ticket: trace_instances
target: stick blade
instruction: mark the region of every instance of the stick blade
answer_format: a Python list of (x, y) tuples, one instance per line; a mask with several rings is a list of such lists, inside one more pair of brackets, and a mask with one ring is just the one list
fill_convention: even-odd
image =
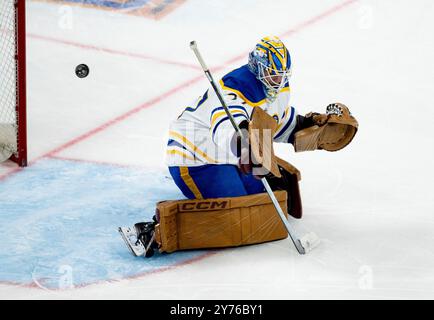
[(310, 233), (305, 234), (300, 240), (301, 243), (307, 254), (308, 251), (309, 252), (318, 246), (321, 242), (319, 237), (313, 232), (308, 232)]

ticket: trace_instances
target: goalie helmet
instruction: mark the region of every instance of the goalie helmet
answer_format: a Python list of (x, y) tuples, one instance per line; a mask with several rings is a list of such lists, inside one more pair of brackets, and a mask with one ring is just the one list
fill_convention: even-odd
[(273, 36), (261, 39), (259, 43), (257, 43), (253, 51), (250, 52), (248, 66), (250, 71), (255, 74), (256, 78), (263, 83), (266, 94), (269, 99), (273, 100), (279, 92), (288, 82), (291, 75), (291, 58), (287, 49), (283, 43), (278, 37)]

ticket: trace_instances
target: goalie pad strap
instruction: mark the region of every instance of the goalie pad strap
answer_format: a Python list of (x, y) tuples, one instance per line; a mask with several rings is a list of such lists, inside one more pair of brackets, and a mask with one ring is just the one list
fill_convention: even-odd
[[(160, 248), (160, 252), (173, 252), (178, 250), (208, 248), (229, 247), (260, 243), (287, 238), (288, 234), (269, 197), (266, 193), (240, 197), (194, 200), (166, 201), (157, 204), (157, 218), (159, 222), (155, 229), (156, 240)], [(275, 195), (282, 209), (287, 217), (287, 195), (285, 191), (276, 191)]]
[(301, 181), (301, 174), (299, 170), (294, 166), (288, 162), (276, 156), (276, 162), (278, 165), (280, 167), (286, 171), (291, 174), (296, 175), (298, 181)]

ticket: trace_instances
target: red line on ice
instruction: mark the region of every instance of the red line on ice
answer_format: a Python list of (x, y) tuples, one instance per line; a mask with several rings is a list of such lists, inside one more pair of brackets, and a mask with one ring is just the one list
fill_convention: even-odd
[[(347, 0), (311, 18), (305, 21), (304, 21), (279, 35), (277, 35), (281, 38), (286, 38), (298, 33), (307, 27), (312, 25), (329, 16), (341, 10), (354, 3), (360, 0)], [(223, 65), (229, 65), (242, 59), (245, 59), (248, 53), (247, 51), (246, 51), (226, 61)]]
[(152, 60), (160, 63), (179, 66), (197, 70), (200, 70), (200, 67), (196, 65), (174, 61), (159, 58), (143, 54), (138, 53), (134, 53), (123, 51), (106, 48), (100, 47), (93, 45), (83, 44), (76, 42), (45, 36), (29, 33), (28, 32), (27, 37), (46, 41), (56, 43), (58, 43), (71, 46), (89, 50), (94, 50), (112, 54), (147, 60)]
[(53, 155), (51, 156), (47, 156), (47, 158), (55, 159), (59, 160), (75, 162), (80, 163), (87, 163), (91, 164), (104, 165), (117, 167), (124, 168), (130, 168), (144, 169), (149, 168), (148, 166), (136, 165), (132, 165), (117, 163), (105, 161), (74, 158)]
[(64, 150), (104, 130), (136, 114), (142, 110), (150, 107), (160, 102), (166, 98), (197, 82), (203, 78), (203, 76), (199, 75), (177, 86), (154, 98), (136, 107), (125, 113), (120, 115), (93, 129), (62, 145), (40, 157), (37, 160), (44, 157), (51, 156)]
[(19, 167), (17, 167), (7, 172), (0, 175), (0, 181), (4, 180), (10, 176), (22, 170), (24, 168)]
[(143, 278), (147, 276), (164, 272), (175, 269), (195, 263), (217, 254), (224, 248), (219, 250), (215, 249), (205, 253), (198, 256), (175, 264), (170, 266), (166, 266), (156, 269), (151, 270), (135, 275), (109, 281), (105, 280), (101, 280), (96, 282), (77, 286), (74, 288), (82, 288), (105, 283), (110, 282), (116, 282), (126, 280), (134, 280)]
[(298, 32), (309, 26), (314, 24), (323, 19), (343, 9), (354, 3), (360, 1), (358, 0), (347, 0), (311, 18), (299, 24), (280, 35), (280, 37), (285, 38), (297, 33)]
[[(217, 250), (208, 251), (196, 257), (190, 259), (157, 269), (150, 270), (136, 275), (130, 276), (125, 277), (120, 279), (102, 280), (80, 285), (76, 285), (73, 289), (78, 289), (101, 284), (119, 282), (118, 281), (139, 279), (150, 275), (160, 273), (178, 268), (180, 267), (189, 265), (200, 261), (217, 254), (221, 251), (217, 249)], [(0, 285), (6, 285), (16, 287), (20, 287), (30, 289), (44, 289), (50, 291), (65, 291), (69, 289), (46, 288), (39, 287), (35, 282), (24, 283), (24, 284), (12, 281), (0, 281)]]

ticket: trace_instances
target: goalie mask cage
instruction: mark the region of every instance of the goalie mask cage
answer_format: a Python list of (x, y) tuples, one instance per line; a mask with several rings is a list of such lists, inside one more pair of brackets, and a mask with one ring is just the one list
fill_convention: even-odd
[(0, 0), (0, 162), (10, 159), (15, 162), (20, 166), (27, 166), (27, 161), (26, 112), (26, 43), (25, 18), (25, 0)]

